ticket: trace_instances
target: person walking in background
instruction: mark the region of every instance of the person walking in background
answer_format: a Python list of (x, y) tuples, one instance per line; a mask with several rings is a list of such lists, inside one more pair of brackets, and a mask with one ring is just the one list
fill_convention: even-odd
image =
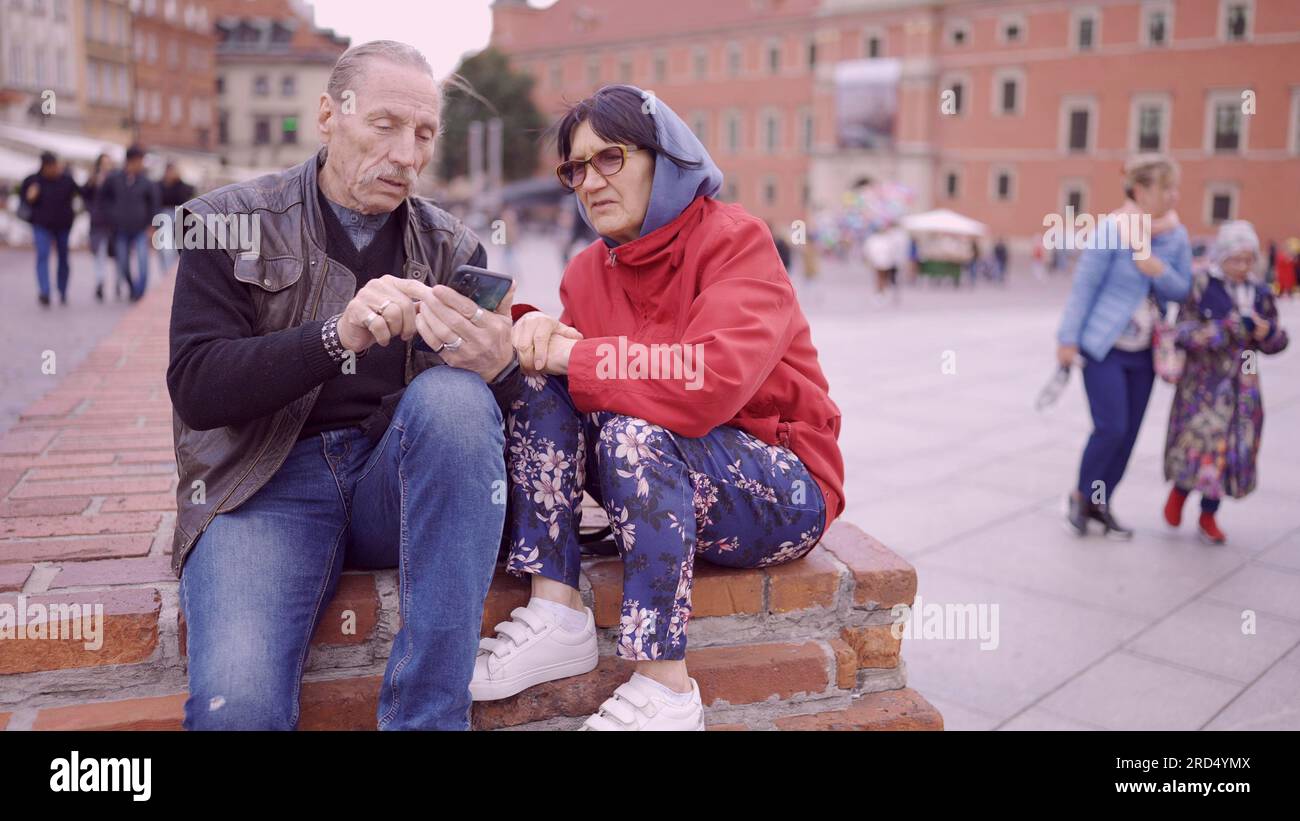
[[(105, 182), (106, 206), (109, 210), (114, 234), (114, 246), (119, 273), (129, 286), (131, 302), (143, 297), (147, 284), (149, 265), (149, 242), (154, 216), (159, 210), (159, 187), (144, 174), (144, 149), (133, 144), (126, 152), (126, 162), (123, 169), (113, 172)], [(132, 249), (136, 254), (139, 278), (132, 280), (129, 263)]]
[(1291, 236), (1286, 242), (1285, 247), (1281, 247), (1276, 250), (1274, 261), (1277, 293), (1282, 297), (1290, 298), (1296, 290), (1297, 284), (1297, 264), (1300, 264), (1300, 239)]
[(1198, 524), (1200, 538), (1210, 544), (1223, 544), (1227, 539), (1214, 518), (1222, 497), (1242, 498), (1254, 490), (1257, 482), (1256, 459), (1261, 440), (1263, 413), (1258, 362), (1248, 352), (1275, 354), (1287, 348), (1288, 336), (1280, 326), (1272, 291), (1250, 277), (1261, 262), (1259, 242), (1252, 225), (1244, 220), (1221, 224), (1213, 252), (1214, 265), (1198, 275), (1181, 310), (1176, 332), (1177, 345), (1186, 351), (1186, 363), (1172, 404), (1165, 451), (1164, 476), (1173, 483), (1163, 514), (1170, 527), (1180, 526), (1184, 503), (1193, 489), (1201, 493), (1201, 512)]
[[(109, 176), (114, 170), (112, 159), (106, 154), (99, 154), (90, 177), (82, 190), (82, 197), (90, 218), (89, 249), (92, 253), (96, 286), (95, 293), (96, 300), (102, 302), (104, 298), (104, 285), (110, 249), (113, 237), (113, 230), (104, 187)], [(116, 298), (121, 299), (124, 283), (129, 292), (129, 281), (124, 282), (120, 274), (114, 277)]]
[(993, 250), (997, 279), (999, 283), (1004, 283), (1007, 269), (1009, 262), (1009, 253), (1008, 248), (1003, 238), (999, 237), (996, 241)]
[(196, 189), (181, 178), (175, 163), (169, 162), (165, 167), (159, 189), (161, 212), (167, 215), (168, 219), (158, 231), (161, 236), (158, 242), (159, 257), (161, 270), (164, 275), (171, 271), (178, 258), (178, 250), (174, 246), (175, 234), (171, 228), (176, 213), (175, 209), (192, 199)]
[(909, 246), (909, 237), (903, 229), (894, 224), (886, 224), (869, 236), (864, 242), (864, 255), (869, 266), (874, 270), (876, 278), (876, 300), (878, 304), (884, 301), (886, 288), (892, 289), (895, 303), (899, 300), (901, 293), (898, 288), (898, 269), (905, 264)]
[(81, 190), (66, 168), (53, 153), (48, 151), (41, 154), (39, 171), (23, 180), (20, 186), (20, 198), (30, 212), (28, 220), (32, 226), (36, 258), (35, 262), (39, 304), (47, 308), (51, 301), (51, 289), (49, 273), (49, 258), (52, 244), (57, 252), (57, 287), (60, 303), (66, 305), (69, 276), (69, 234), (74, 218), (73, 199), (81, 195)]
[[(1083, 379), (1094, 427), (1082, 456), (1077, 485), (1068, 498), (1067, 525), (1078, 536), (1086, 535), (1089, 520), (1100, 521), (1108, 537), (1129, 539), (1134, 532), (1117, 521), (1110, 506), (1136, 440), (1155, 377), (1152, 349), (1152, 328), (1165, 303), (1186, 299), (1192, 280), (1190, 239), (1173, 209), (1178, 197), (1179, 171), (1172, 158), (1147, 154), (1133, 157), (1124, 166), (1125, 205), (1098, 225), (1099, 235), (1117, 236), (1135, 219), (1150, 215), (1150, 238), (1120, 234), (1120, 248), (1091, 248), (1081, 254), (1057, 336), (1059, 365), (1069, 368), (1081, 352), (1084, 358)], [(1139, 246), (1149, 251), (1145, 258), (1136, 259)]]

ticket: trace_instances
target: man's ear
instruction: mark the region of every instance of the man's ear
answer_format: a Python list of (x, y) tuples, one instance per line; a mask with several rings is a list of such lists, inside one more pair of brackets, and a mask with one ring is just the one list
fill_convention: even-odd
[(318, 132), (322, 142), (328, 144), (337, 115), (334, 102), (328, 92), (322, 92), (319, 103), (318, 116)]

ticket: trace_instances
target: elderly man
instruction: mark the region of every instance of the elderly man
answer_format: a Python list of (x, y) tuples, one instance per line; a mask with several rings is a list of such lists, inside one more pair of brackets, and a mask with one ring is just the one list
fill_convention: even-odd
[[(320, 100), (318, 127), (325, 148), (301, 166), (212, 192), (186, 203), (188, 214), (215, 218), (250, 215), (261, 222), (256, 256), (235, 245), (182, 250), (173, 303), (168, 384), (174, 406), (179, 487), (173, 562), (188, 630), (189, 688), (184, 725), (191, 729), (295, 728), (301, 676), (313, 632), (347, 633), (348, 622), (318, 624), (344, 566), (399, 568), (401, 620), (383, 680), (377, 716), (379, 729), (468, 729), (471, 681), (483, 607), (499, 547), (505, 512), (502, 410), (517, 396), (522, 379), (510, 341), (510, 294), (496, 312), (485, 312), (444, 284), (460, 264), (483, 264), (484, 248), (465, 226), (411, 190), (432, 157), (439, 128), (441, 89), (423, 55), (408, 45), (381, 40), (354, 47), (339, 58)], [(414, 345), (417, 333), (435, 354)]]

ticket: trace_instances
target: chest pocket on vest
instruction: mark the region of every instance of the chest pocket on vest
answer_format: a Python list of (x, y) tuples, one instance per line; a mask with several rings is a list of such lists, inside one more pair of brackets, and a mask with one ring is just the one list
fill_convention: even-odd
[(234, 275), (236, 279), (250, 285), (257, 313), (255, 330), (259, 335), (298, 324), (301, 299), (300, 288), (292, 287), (300, 281), (303, 271), (303, 261), (294, 257), (266, 258), (236, 256)]

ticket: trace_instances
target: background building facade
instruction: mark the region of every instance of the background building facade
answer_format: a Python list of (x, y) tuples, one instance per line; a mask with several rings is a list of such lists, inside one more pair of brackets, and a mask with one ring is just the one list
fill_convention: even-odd
[[(596, 0), (561, 0), (542, 11), (515, 0), (497, 0), (492, 43), (537, 80), (535, 102), (548, 117), (606, 82), (629, 82), (656, 92), (696, 130), (728, 177), (726, 197), (740, 200), (758, 215), (782, 225), (832, 206), (860, 176), (901, 181), (915, 191), (917, 208), (946, 206), (986, 222), (994, 234), (1025, 238), (1041, 233), (1044, 216), (1066, 209), (1101, 213), (1120, 205), (1122, 158), (1138, 150), (1167, 151), (1184, 168), (1179, 212), (1192, 234), (1207, 234), (1222, 219), (1251, 218), (1268, 239), (1296, 233), (1300, 159), (1300, 4), (1289, 0), (723, 0), (704, 4), (682, 0), (646, 4)], [(886, 139), (864, 140), (843, 119), (862, 80), (889, 87)]]

